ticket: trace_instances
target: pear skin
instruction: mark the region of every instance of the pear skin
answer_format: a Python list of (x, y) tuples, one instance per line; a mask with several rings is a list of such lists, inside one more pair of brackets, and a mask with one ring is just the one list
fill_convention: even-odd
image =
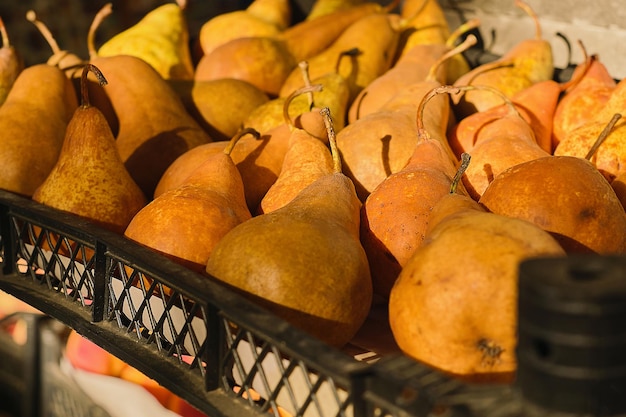
[(31, 197), (36, 188), (40, 186), (49, 174), (56, 162), (62, 147), (66, 128), (78, 104), (74, 88), (70, 81), (59, 68), (46, 64), (36, 64), (23, 69), (16, 79), (5, 101), (0, 108), (0, 124), (2, 151), (0, 155), (0, 188), (26, 196)]
[(245, 199), (243, 182), (236, 166), (230, 157), (230, 153), (236, 142), (246, 131), (232, 138), (228, 146), (221, 152), (217, 152), (207, 158), (176, 188), (162, 194), (151, 202), (136, 214), (124, 232), (125, 236), (199, 273), (204, 273), (206, 264), (214, 247), (225, 234), (237, 225), (251, 218)]
[(165, 79), (193, 79), (194, 71), (189, 44), (189, 33), (184, 10), (187, 0), (178, 0), (177, 2), (162, 5), (145, 14), (140, 21), (106, 41), (98, 50), (98, 55), (102, 57), (108, 57), (125, 54), (138, 57), (146, 61)]
[(17, 77), (24, 67), (24, 64), (22, 58), (10, 41), (6, 28), (2, 19), (0, 17), (0, 37), (2, 41), (2, 47), (0, 47), (0, 107), (4, 102)]
[(334, 12), (347, 9), (357, 5), (363, 4), (365, 0), (315, 0), (312, 4), (308, 13), (305, 18), (307, 20), (312, 20), (322, 16), (328, 15)]
[(295, 326), (333, 346), (342, 346), (348, 343), (365, 321), (372, 302), (372, 284), (366, 255), (359, 241), (359, 213), (361, 204), (350, 179), (342, 173), (333, 135), (328, 133), (336, 169), (332, 174), (322, 176), (304, 189), (288, 204), (272, 212), (256, 216), (231, 230), (216, 246), (207, 264), (206, 271), (212, 277), (255, 301)]
[(64, 141), (57, 162), (43, 183), (34, 191), (32, 199), (42, 204), (86, 218), (103, 227), (121, 234), (133, 217), (147, 202), (146, 197), (127, 171), (119, 155), (113, 135), (105, 118), (97, 108), (89, 104), (86, 85), (87, 71), (95, 71), (104, 84), (106, 81), (98, 69), (89, 64), (83, 71), (82, 89), (84, 96), (80, 107), (76, 109), (67, 127)]

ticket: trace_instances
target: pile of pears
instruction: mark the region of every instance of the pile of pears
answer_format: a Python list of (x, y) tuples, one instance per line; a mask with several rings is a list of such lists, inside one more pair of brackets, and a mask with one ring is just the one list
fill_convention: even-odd
[[(583, 56), (568, 81), (557, 82), (551, 47), (532, 8), (522, 0), (510, 0), (515, 13), (528, 21), (529, 30), (514, 47), (495, 61), (470, 67), (463, 53), (476, 45), (481, 22), (473, 20), (451, 28), (437, 0), (372, 1), (364, 0), (316, 0), (305, 18), (294, 22), (290, 0), (253, 0), (247, 8), (211, 17), (197, 33), (189, 33), (185, 0), (160, 5), (111, 39), (98, 39), (97, 26), (116, 10), (109, 3), (96, 14), (87, 36), (87, 56), (63, 49), (33, 9), (26, 17), (50, 46), (50, 60), (25, 67), (0, 19), (0, 188), (74, 215), (119, 234), (259, 303), (297, 328), (341, 349), (366, 332), (372, 346), (384, 344), (442, 372), (470, 381), (511, 382), (515, 374), (517, 276), (519, 264), (527, 258), (626, 253), (626, 124), (621, 118), (626, 102), (626, 84), (613, 79), (597, 54), (588, 54), (580, 40)], [(373, 308), (383, 306), (387, 331), (367, 332)]]

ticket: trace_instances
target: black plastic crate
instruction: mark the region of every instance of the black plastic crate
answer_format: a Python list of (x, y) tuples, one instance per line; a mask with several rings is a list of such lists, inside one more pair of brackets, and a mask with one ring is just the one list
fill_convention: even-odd
[(45, 206), (9, 192), (0, 191), (0, 237), (2, 261), (0, 289), (24, 301), (68, 326), (158, 382), (211, 417), (278, 414), (280, 409), (300, 416), (427, 416), (435, 401), (425, 391), (416, 397), (398, 402), (406, 392), (403, 382), (397, 381), (376, 395), (364, 395), (379, 375), (387, 379), (387, 367), (398, 361), (424, 376), (432, 375), (432, 386), (446, 384), (448, 379), (412, 361), (408, 362), (402, 357), (391, 357), (377, 366), (363, 362), (310, 336), (235, 293), (123, 237), (99, 228), (88, 221)]

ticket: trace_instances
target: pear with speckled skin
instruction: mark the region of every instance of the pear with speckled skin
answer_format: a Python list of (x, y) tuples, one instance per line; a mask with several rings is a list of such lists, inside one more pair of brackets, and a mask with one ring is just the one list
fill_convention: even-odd
[(44, 182), (34, 192), (32, 198), (39, 203), (86, 218), (103, 227), (121, 234), (132, 218), (147, 202), (144, 194), (128, 173), (118, 153), (114, 137), (106, 120), (102, 114), (96, 107), (89, 104), (86, 83), (88, 71), (93, 71), (103, 83), (106, 82), (99, 70), (92, 65), (87, 65), (83, 71), (82, 80), (82, 104), (75, 111), (68, 125), (64, 142), (56, 164)]

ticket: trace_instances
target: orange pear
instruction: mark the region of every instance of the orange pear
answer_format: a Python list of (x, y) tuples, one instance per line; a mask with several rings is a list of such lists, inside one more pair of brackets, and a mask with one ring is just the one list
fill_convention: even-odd
[(162, 194), (153, 200), (134, 216), (124, 233), (126, 237), (159, 253), (199, 273), (204, 273), (205, 267), (213, 249), (222, 237), (235, 226), (251, 218), (245, 199), (243, 182), (240, 174), (229, 154), (241, 136), (249, 133), (259, 136), (257, 131), (244, 130), (231, 139), (222, 152), (217, 152), (206, 159), (177, 187)]
[(10, 42), (8, 34), (3, 20), (0, 17), (0, 38), (2, 41), (2, 45), (0, 48), (0, 106), (4, 102), (16, 78), (24, 67), (24, 63), (21, 56)]
[(406, 166), (384, 179), (369, 195), (363, 205), (361, 213), (361, 241), (368, 257), (375, 292), (388, 299), (392, 287), (398, 275), (416, 250), (421, 246), (428, 226), (430, 213), (438, 200), (448, 193), (457, 170), (455, 162), (451, 159), (448, 151), (440, 140), (433, 139), (423, 125), (424, 107), (434, 93), (425, 95), (418, 111), (418, 137), (415, 149)]

